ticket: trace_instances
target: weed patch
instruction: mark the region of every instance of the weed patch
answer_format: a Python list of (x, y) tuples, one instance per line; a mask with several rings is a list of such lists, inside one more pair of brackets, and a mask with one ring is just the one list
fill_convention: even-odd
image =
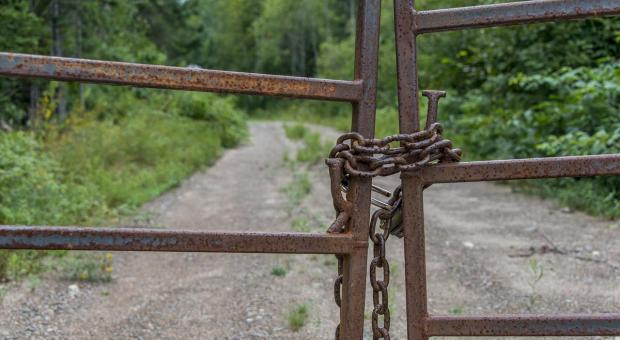
[(293, 180), (284, 188), (284, 191), (287, 195), (289, 202), (289, 208), (291, 209), (299, 205), (306, 196), (310, 194), (312, 188), (312, 184), (309, 177), (308, 173), (304, 172), (295, 173)]
[(287, 317), (288, 325), (291, 330), (296, 331), (300, 330), (306, 323), (309, 316), (309, 309), (306, 304), (302, 304), (297, 306), (292, 310), (288, 313)]
[(286, 137), (290, 139), (295, 141), (302, 140), (309, 132), (308, 128), (307, 128), (302, 124), (297, 124), (291, 125), (285, 124), (284, 127)]
[(108, 282), (112, 280), (112, 274), (113, 270), (112, 263), (112, 253), (107, 253), (103, 254), (97, 253), (80, 253), (78, 254), (71, 254), (63, 258), (60, 262), (59, 266), (64, 279), (74, 281), (97, 282)]
[(311, 231), (310, 225), (308, 219), (304, 217), (298, 217), (293, 219), (291, 223), (291, 227), (294, 231), (307, 233)]
[(286, 269), (284, 267), (280, 266), (275, 266), (277, 267), (272, 268), (271, 275), (278, 277), (284, 277), (287, 273)]

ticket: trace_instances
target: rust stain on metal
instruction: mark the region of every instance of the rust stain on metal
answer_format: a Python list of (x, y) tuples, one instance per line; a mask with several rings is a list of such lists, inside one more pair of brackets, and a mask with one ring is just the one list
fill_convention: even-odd
[(360, 241), (354, 241), (350, 234), (339, 234), (333, 235), (301, 233), (264, 233), (202, 232), (175, 230), (157, 230), (122, 228), (38, 227), (14, 226), (0, 226), (0, 249), (53, 249), (88, 250), (145, 251), (255, 253), (345, 254), (352, 252), (355, 247), (367, 247), (368, 242)]
[(620, 314), (601, 314), (599, 315), (517, 315), (495, 316), (464, 316), (460, 317), (446, 316), (431, 316), (426, 321), (426, 326), (429, 335), (434, 336), (592, 336), (596, 335), (603, 336), (611, 336), (620, 334)]
[(103, 61), (55, 57), (0, 52), (0, 75), (26, 77), (33, 77), (69, 81), (75, 81), (185, 90), (215, 92), (222, 92), (274, 96), (280, 96), (337, 101), (354, 102), (358, 101), (361, 95), (363, 82), (282, 76), (188, 68)]
[[(569, 177), (584, 177), (620, 175), (620, 153), (610, 155), (602, 155), (582, 156), (503, 160), (472, 162), (453, 164), (438, 165), (432, 169), (423, 169), (418, 173), (426, 184), (437, 183), (492, 181)], [(414, 176), (410, 173), (404, 173), (403, 176)]]
[(607, 15), (620, 15), (620, 1), (616, 0), (537, 0), (535, 1), (523, 1), (508, 3), (445, 9), (417, 12), (414, 28), (418, 34), (443, 31), (499, 26), (583, 18)]

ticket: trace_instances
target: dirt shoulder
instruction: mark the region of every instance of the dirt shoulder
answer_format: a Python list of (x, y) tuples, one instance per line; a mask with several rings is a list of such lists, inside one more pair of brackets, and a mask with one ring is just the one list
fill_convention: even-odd
[[(333, 301), (333, 282), (335, 267), (334, 256), (137, 253), (114, 253), (114, 280), (107, 284), (78, 284), (80, 291), (68, 290), (72, 283), (45, 276), (34, 290), (26, 283), (7, 292), (0, 311), (0, 338), (9, 339), (119, 339), (123, 338), (212, 339), (331, 339), (336, 322), (337, 309)], [(552, 203), (512, 193), (509, 187), (484, 183), (436, 185), (427, 190), (425, 196), (429, 293), (429, 308), (433, 313), (458, 314), (616, 312), (620, 309), (620, 229), (610, 227), (610, 223), (578, 213), (565, 212)], [(284, 189), (292, 182), (293, 172), (285, 163), (285, 155), (294, 153), (298, 146), (285, 138), (280, 122), (251, 123), (251, 141), (243, 147), (229, 151), (211, 168), (193, 176), (179, 187), (147, 205), (157, 225), (193, 230), (260, 231), (292, 231), (292, 224), (302, 216), (305, 220), (304, 229), (321, 233), (333, 217), (326, 170), (321, 164), (305, 169), (311, 181), (311, 193), (292, 208), (290, 195)], [(393, 339), (405, 339), (403, 242), (393, 237), (388, 242), (389, 258), (392, 267), (391, 295)], [(288, 318), (303, 305), (309, 315), (298, 331), (291, 331)], [(389, 188), (397, 183), (396, 178), (380, 181)], [(371, 298), (368, 294), (367, 308), (369, 316)], [(325, 129), (325, 134), (333, 138), (334, 132)]]

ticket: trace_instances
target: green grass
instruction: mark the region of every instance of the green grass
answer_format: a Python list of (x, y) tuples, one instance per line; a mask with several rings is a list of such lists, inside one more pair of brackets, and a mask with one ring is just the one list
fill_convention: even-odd
[(118, 123), (109, 121), (101, 122), (89, 122), (52, 141), (49, 150), (64, 168), (78, 180), (90, 184), (97, 188), (109, 208), (133, 209), (173, 187), (193, 172), (214, 162), (222, 149), (217, 130), (209, 123), (181, 117), (152, 114), (138, 114), (127, 118)]
[(107, 253), (103, 254), (99, 253), (77, 253), (62, 258), (59, 262), (58, 266), (63, 278), (67, 280), (75, 281), (94, 282), (108, 282), (112, 280), (112, 273), (113, 269), (112, 264), (112, 253)]
[(293, 219), (291, 223), (291, 227), (294, 231), (307, 233), (311, 231), (310, 224), (307, 218), (303, 217), (297, 217)]
[(284, 127), (286, 137), (290, 139), (295, 141), (303, 139), (309, 131), (303, 124), (297, 124), (291, 125), (285, 124)]
[(316, 164), (322, 161), (327, 158), (332, 147), (331, 143), (323, 141), (319, 133), (307, 133), (303, 138), (304, 145), (297, 153), (296, 159), (299, 162), (310, 164)]
[[(175, 186), (194, 172), (215, 162), (223, 147), (220, 135), (224, 133), (217, 123), (174, 115), (164, 115), (156, 111), (138, 112), (116, 120), (77, 119), (61, 129), (51, 125), (37, 134), (18, 132), (0, 134), (0, 224), (15, 225), (96, 225), (113, 224), (133, 213), (143, 204)], [(63, 257), (68, 252), (20, 251), (0, 250), (0, 281), (14, 280), (46, 270), (42, 260), (51, 254)], [(62, 271), (69, 272), (68, 276), (79, 279), (86, 273), (87, 280), (105, 281), (105, 272), (95, 274), (97, 266), (89, 264), (85, 259), (78, 257), (64, 263), (65, 268), (76, 267)], [(233, 145), (241, 140), (245, 134), (227, 131), (228, 144)]]
[(288, 199), (289, 207), (291, 209), (300, 205), (303, 199), (310, 194), (312, 188), (312, 184), (309, 177), (308, 173), (304, 172), (299, 172), (294, 174), (294, 178), (284, 189)]
[(288, 313), (287, 318), (288, 325), (290, 329), (296, 332), (300, 330), (306, 323), (309, 316), (309, 309), (306, 304), (302, 304), (295, 307)]
[(271, 275), (278, 277), (284, 277), (287, 273), (286, 269), (283, 267), (279, 265), (273, 268), (272, 267)]

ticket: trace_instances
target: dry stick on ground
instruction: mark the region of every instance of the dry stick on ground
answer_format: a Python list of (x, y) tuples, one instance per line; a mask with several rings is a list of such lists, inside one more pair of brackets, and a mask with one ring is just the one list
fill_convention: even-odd
[(548, 244), (537, 247), (531, 247), (525, 251), (518, 253), (514, 254), (510, 254), (509, 257), (515, 258), (516, 257), (530, 257), (537, 254), (540, 255), (551, 253), (563, 255), (568, 255), (578, 260), (589, 262), (597, 263), (606, 265), (615, 270), (620, 270), (620, 265), (612, 263), (606, 260), (601, 259), (597, 259), (580, 255), (575, 250), (568, 252), (561, 250), (547, 235), (540, 231), (537, 233), (539, 233), (546, 242)]

